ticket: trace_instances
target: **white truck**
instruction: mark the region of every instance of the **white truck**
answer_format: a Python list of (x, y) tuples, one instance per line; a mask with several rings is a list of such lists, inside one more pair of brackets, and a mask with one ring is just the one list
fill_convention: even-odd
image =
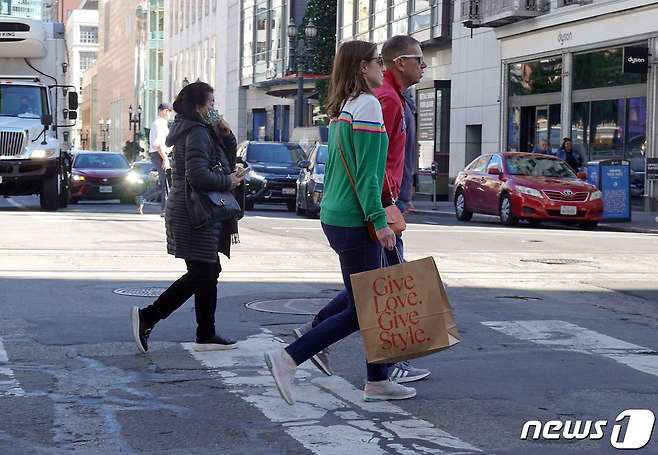
[(65, 74), (68, 68), (68, 60), (63, 24), (12, 17), (0, 16), (0, 197), (39, 194), (41, 209), (53, 211), (68, 205), (68, 186), (71, 161), (69, 136), (71, 128), (77, 118), (78, 98), (74, 87), (65, 85)]

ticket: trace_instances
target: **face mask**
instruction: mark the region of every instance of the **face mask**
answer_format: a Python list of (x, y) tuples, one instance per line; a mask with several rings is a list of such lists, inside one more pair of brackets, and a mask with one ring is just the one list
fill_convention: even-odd
[(216, 109), (210, 109), (204, 119), (203, 118), (204, 122), (210, 125), (217, 124), (219, 124), (221, 119), (221, 115), (219, 113)]

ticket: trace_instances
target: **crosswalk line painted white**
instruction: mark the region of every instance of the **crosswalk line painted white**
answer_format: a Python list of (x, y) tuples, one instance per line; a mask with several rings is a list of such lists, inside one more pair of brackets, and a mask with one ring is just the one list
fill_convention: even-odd
[(603, 356), (642, 372), (653, 375), (658, 377), (658, 352), (648, 348), (630, 343), (560, 320), (536, 320), (534, 321), (495, 321), (483, 322), (484, 325), (518, 339), (550, 347), (556, 350)]
[(2, 339), (0, 339), (0, 397), (5, 396), (25, 396), (25, 392), (21, 387), (19, 383), (16, 379), (13, 370), (7, 366), (9, 361)]
[(280, 396), (263, 359), (263, 353), (285, 346), (267, 331), (239, 342), (237, 349), (226, 351), (196, 352), (191, 344), (183, 344), (193, 357), (212, 370), (230, 391), (257, 408), (271, 421), (281, 424), (284, 431), (299, 442), (312, 453), (320, 455), (344, 455), (350, 453), (365, 455), (398, 454), (403, 455), (422, 453), (433, 454), (451, 454), (480, 452), (477, 448), (435, 427), (431, 423), (416, 418), (396, 405), (386, 402), (365, 403), (362, 399), (362, 392), (345, 380), (337, 376), (327, 377), (318, 372), (311, 364), (304, 364), (298, 368), (295, 395), (297, 403), (293, 406), (287, 406)]

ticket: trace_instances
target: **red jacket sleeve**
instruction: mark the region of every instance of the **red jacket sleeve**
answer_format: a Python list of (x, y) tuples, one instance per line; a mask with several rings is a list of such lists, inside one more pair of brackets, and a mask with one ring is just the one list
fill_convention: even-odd
[[(402, 129), (403, 115), (403, 110), (400, 98), (395, 94), (385, 92), (379, 94), (378, 98), (382, 107), (384, 123), (389, 140), (389, 158), (387, 161), (387, 173), (391, 165), (391, 152), (390, 145), (396, 142), (395, 137), (399, 135)], [(392, 205), (391, 194), (395, 195), (399, 192), (394, 183), (390, 178), (384, 178), (382, 196), (382, 200), (385, 205)], [(392, 189), (389, 183), (394, 187)]]

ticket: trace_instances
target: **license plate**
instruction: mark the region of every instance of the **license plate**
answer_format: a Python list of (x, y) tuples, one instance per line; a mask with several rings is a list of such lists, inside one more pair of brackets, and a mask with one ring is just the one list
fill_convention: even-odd
[(577, 207), (573, 206), (561, 206), (560, 209), (560, 214), (563, 215), (577, 215)]
[(99, 192), (102, 193), (112, 193), (113, 189), (113, 187), (111, 186), (100, 186), (99, 188)]
[(282, 190), (282, 194), (285, 195), (292, 195), (296, 194), (296, 189), (294, 188), (283, 188)]

